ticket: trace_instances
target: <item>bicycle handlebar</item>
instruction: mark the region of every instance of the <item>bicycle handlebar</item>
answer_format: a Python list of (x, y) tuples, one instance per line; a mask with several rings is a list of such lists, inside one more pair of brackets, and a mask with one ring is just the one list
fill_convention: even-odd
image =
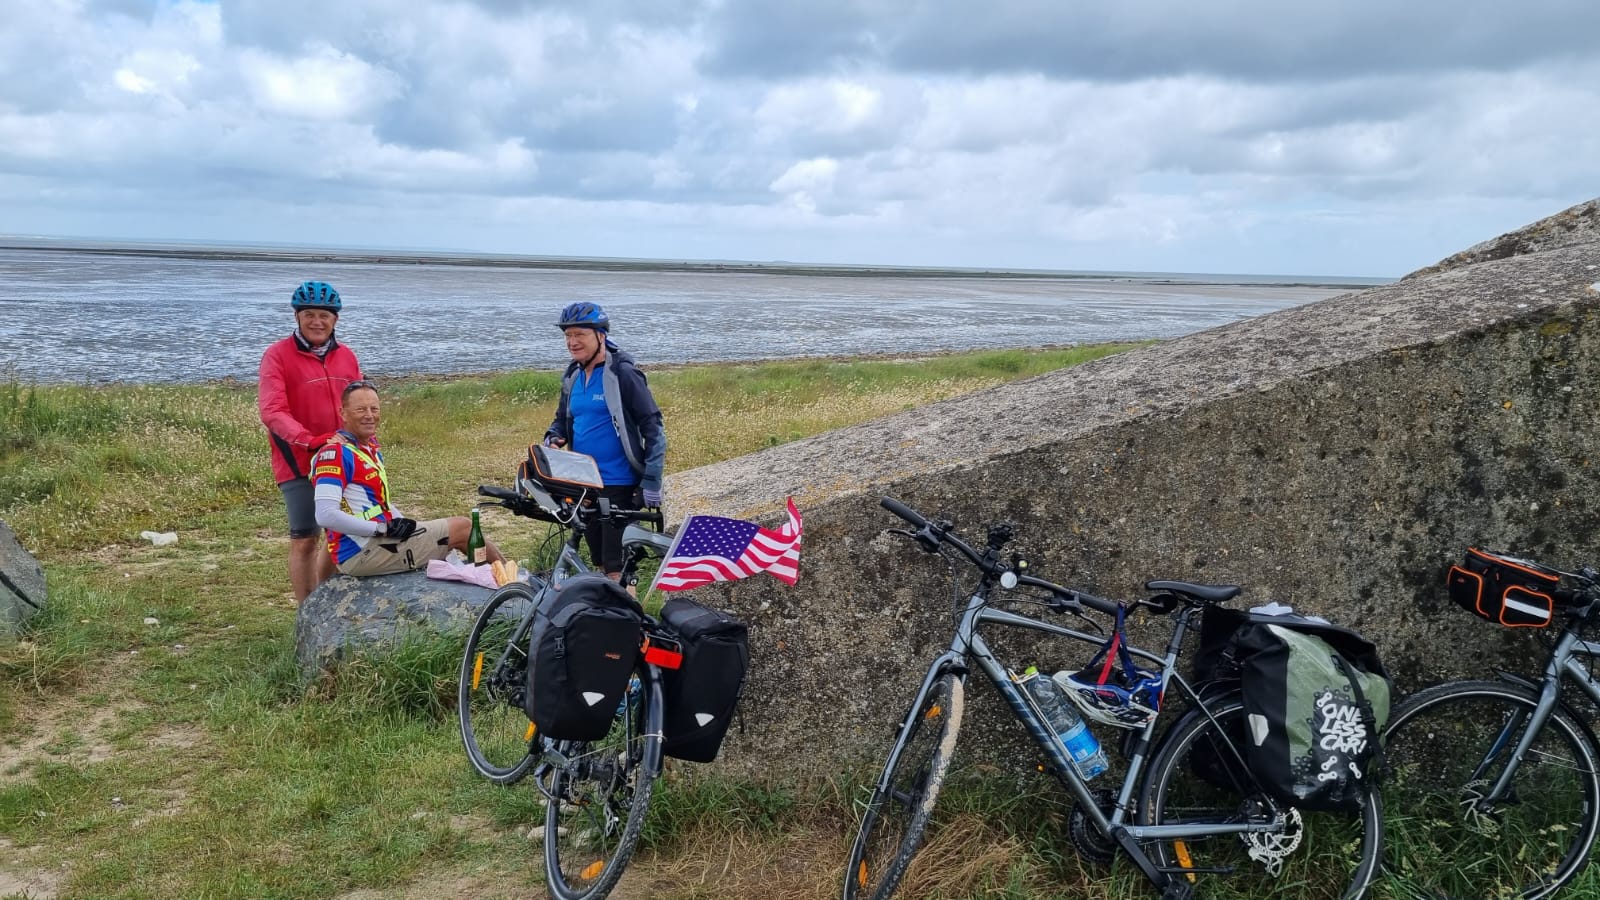
[(577, 520), (563, 520), (548, 512), (532, 498), (499, 486), (479, 484), (476, 491), (479, 495), (495, 499), (499, 505), (518, 515), (552, 522), (565, 526), (574, 524), (574, 522), (596, 517), (617, 522), (631, 521), (652, 524), (659, 530), (664, 527), (664, 516), (660, 510), (641, 509), (637, 510), (615, 507), (603, 498), (596, 499), (593, 506), (574, 507), (578, 512)]
[(1117, 602), (1078, 590), (1070, 589), (1030, 575), (1018, 575), (1019, 584), (1044, 589), (1055, 595), (1106, 614), (1115, 615), (1118, 606)]
[[(1011, 571), (992, 554), (980, 553), (952, 532), (950, 523), (929, 521), (915, 510), (894, 498), (885, 496), (880, 501), (880, 506), (918, 528), (912, 535), (923, 549), (930, 553), (937, 552), (940, 543), (948, 544), (960, 552), (976, 567), (987, 576), (998, 576), (1003, 572)], [(1115, 614), (1118, 604), (1114, 601), (1076, 590), (1070, 589), (1031, 575), (1016, 573), (1018, 584), (1049, 591), (1053, 600), (1064, 605), (1070, 610), (1074, 607), (1087, 607), (1106, 614)]]
[(920, 529), (927, 527), (928, 523), (919, 513), (892, 497), (885, 496), (879, 501), (882, 507)]

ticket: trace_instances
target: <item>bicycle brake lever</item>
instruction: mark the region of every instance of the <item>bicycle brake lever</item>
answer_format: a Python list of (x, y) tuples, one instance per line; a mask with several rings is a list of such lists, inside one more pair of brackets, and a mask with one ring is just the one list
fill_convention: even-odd
[(1104, 629), (1098, 622), (1086, 615), (1081, 604), (1067, 601), (1058, 595), (1053, 595), (1051, 604), (1057, 611), (1074, 615), (1085, 622), (1096, 633), (1104, 634)]

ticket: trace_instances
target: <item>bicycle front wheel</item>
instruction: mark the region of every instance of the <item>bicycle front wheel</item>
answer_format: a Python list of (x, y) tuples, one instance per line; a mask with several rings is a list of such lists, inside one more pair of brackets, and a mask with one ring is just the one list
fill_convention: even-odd
[(516, 642), (516, 634), (526, 611), (535, 603), (535, 593), (524, 584), (509, 584), (494, 592), (469, 633), (458, 681), (458, 717), (463, 746), (476, 772), (499, 784), (512, 784), (526, 775), (533, 762), (531, 750), (534, 735), (522, 702), (527, 689), (527, 647)]
[(1473, 681), (1438, 685), (1415, 694), (1395, 709), (1384, 735), (1390, 774), (1383, 787), (1387, 841), (1385, 872), (1376, 895), (1385, 898), (1539, 898), (1553, 894), (1582, 870), (1595, 839), (1600, 800), (1596, 747), (1589, 729), (1558, 706), (1544, 725), (1516, 769), (1507, 795), (1489, 804), (1483, 800), (1501, 776), (1539, 698), (1539, 691), (1512, 683)]
[(1360, 898), (1377, 873), (1382, 842), (1380, 797), (1370, 792), (1358, 813), (1332, 813), (1303, 810), (1271, 802), (1239, 762), (1246, 744), (1246, 718), (1241, 700), (1236, 696), (1209, 704), (1211, 720), (1197, 710), (1181, 719), (1164, 739), (1146, 779), (1141, 809), (1144, 824), (1165, 825), (1237, 824), (1270, 821), (1281, 814), (1282, 830), (1242, 834), (1227, 834), (1150, 842), (1144, 846), (1157, 865), (1192, 884), (1201, 878), (1223, 882), (1241, 897)]
[(544, 839), (546, 877), (551, 894), (560, 900), (598, 900), (608, 895), (620, 879), (638, 841), (661, 763), (662, 719), (659, 686), (651, 687), (642, 670), (633, 682), (608, 734), (598, 742), (555, 742), (555, 751), (564, 761), (552, 765), (540, 783), (547, 797)]
[(861, 823), (847, 863), (843, 895), (846, 900), (885, 900), (895, 891), (915, 855), (949, 766), (964, 711), (964, 681), (955, 674), (945, 673), (935, 679), (924, 698), (908, 715), (875, 788), (862, 813)]

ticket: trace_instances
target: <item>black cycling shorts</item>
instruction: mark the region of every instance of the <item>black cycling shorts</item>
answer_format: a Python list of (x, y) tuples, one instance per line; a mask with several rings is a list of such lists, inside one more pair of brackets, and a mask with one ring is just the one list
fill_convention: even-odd
[[(628, 523), (622, 522), (614, 524), (608, 521), (598, 520), (587, 524), (585, 534), (591, 557), (596, 567), (607, 574), (620, 573), (622, 566), (622, 535)], [(637, 509), (637, 485), (620, 485), (603, 487), (599, 495), (609, 500), (613, 506), (628, 509)]]
[(320, 532), (315, 513), (314, 488), (307, 478), (302, 477), (279, 483), (280, 490), (283, 494), (287, 510), (290, 538), (316, 537)]

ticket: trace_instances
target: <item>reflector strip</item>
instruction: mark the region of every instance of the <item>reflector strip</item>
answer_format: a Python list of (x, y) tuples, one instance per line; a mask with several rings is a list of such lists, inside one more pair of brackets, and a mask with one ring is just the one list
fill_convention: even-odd
[[(1185, 869), (1193, 869), (1192, 859), (1187, 850), (1186, 844), (1183, 840), (1178, 840), (1173, 843), (1181, 867)], [(1186, 872), (1185, 877), (1191, 883), (1196, 883), (1196, 878), (1193, 872)]]
[(584, 880), (592, 880), (598, 877), (604, 869), (605, 865), (605, 860), (598, 860), (583, 869), (579, 877)]
[(476, 656), (471, 683), (472, 689), (474, 691), (478, 689), (480, 682), (484, 654), (480, 651)]

